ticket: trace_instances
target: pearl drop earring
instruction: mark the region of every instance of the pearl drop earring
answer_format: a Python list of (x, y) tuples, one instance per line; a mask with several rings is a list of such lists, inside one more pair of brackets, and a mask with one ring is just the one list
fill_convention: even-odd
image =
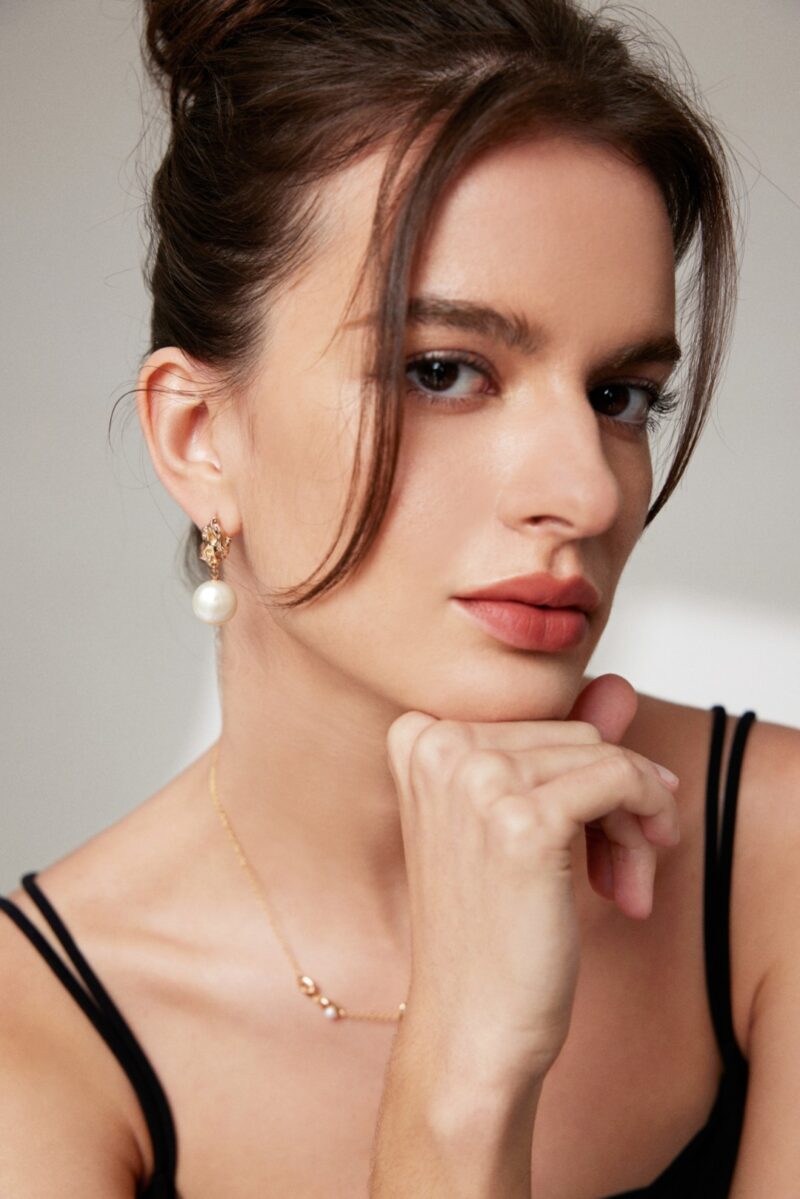
[(212, 577), (198, 586), (193, 595), (192, 605), (195, 615), (204, 622), (213, 625), (219, 625), (228, 621), (234, 614), (237, 608), (237, 595), (229, 584), (219, 578), (221, 560), (228, 555), (231, 538), (223, 532), (218, 517), (214, 516), (202, 531), (203, 545), (199, 552), (199, 557), (203, 559), (210, 568)]

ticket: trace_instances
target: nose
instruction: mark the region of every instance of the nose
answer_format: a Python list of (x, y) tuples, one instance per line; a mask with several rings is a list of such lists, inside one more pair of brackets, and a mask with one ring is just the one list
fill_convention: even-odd
[(555, 394), (552, 388), (546, 401), (537, 400), (520, 404), (514, 418), (514, 425), (504, 446), (504, 468), (503, 517), (508, 523), (541, 527), (575, 539), (599, 536), (613, 526), (620, 512), (622, 501), (622, 482), (618, 473), (625, 464), (625, 454), (609, 454), (609, 439), (602, 431), (600, 419), (588, 400), (585, 390), (571, 387)]

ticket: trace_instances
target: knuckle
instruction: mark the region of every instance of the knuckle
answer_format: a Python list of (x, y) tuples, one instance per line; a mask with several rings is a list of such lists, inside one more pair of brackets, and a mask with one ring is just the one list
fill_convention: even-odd
[(496, 776), (498, 769), (508, 770), (511, 765), (511, 760), (507, 754), (500, 750), (489, 748), (479, 748), (467, 751), (462, 757), (458, 765), (459, 776), (465, 778), (469, 777), (478, 778), (484, 777), (492, 778)]
[(570, 736), (574, 738), (577, 743), (596, 744), (603, 741), (601, 733), (594, 725), (587, 721), (567, 721), (564, 726), (569, 730)]
[(622, 747), (613, 743), (606, 742), (602, 742), (596, 746), (594, 751), (599, 759), (601, 759), (628, 755), (628, 751)]
[(493, 748), (481, 748), (468, 751), (457, 763), (450, 781), (466, 792), (475, 805), (479, 807), (488, 802), (497, 794), (498, 786), (509, 786), (516, 782), (517, 771), (514, 763), (507, 753)]
[(623, 752), (604, 755), (597, 764), (612, 784), (627, 792), (639, 782), (640, 772), (630, 757)]
[(540, 822), (538, 807), (530, 798), (511, 794), (495, 797), (484, 809), (484, 818), (488, 840), (491, 846), (507, 855), (527, 850), (538, 833)]
[(433, 719), (416, 710), (410, 710), (403, 713), (392, 722), (387, 731), (386, 740), (388, 749), (392, 757), (400, 757), (410, 748), (421, 729)]
[(450, 763), (454, 755), (464, 747), (466, 736), (465, 731), (456, 721), (440, 720), (424, 728), (414, 743), (412, 752), (413, 766), (418, 770), (432, 774), (441, 773)]

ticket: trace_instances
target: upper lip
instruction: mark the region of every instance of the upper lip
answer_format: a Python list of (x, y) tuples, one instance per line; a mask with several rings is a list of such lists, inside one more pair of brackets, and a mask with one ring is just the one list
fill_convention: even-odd
[(502, 580), (455, 598), (470, 599), (487, 599), (510, 600), (537, 606), (577, 608), (588, 613), (594, 611), (600, 605), (600, 596), (592, 584), (586, 579), (578, 575), (561, 579), (547, 573), (536, 573)]

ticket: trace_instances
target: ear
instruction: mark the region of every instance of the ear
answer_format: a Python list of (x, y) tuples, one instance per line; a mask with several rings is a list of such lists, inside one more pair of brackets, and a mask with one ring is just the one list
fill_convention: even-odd
[(234, 535), (240, 531), (241, 521), (235, 489), (235, 456), (223, 405), (225, 397), (218, 378), (211, 369), (192, 359), (177, 347), (163, 347), (149, 356), (139, 373), (137, 391), (137, 409), (144, 436), (157, 476), (167, 491), (198, 527), (202, 528), (217, 514), (226, 533)]

